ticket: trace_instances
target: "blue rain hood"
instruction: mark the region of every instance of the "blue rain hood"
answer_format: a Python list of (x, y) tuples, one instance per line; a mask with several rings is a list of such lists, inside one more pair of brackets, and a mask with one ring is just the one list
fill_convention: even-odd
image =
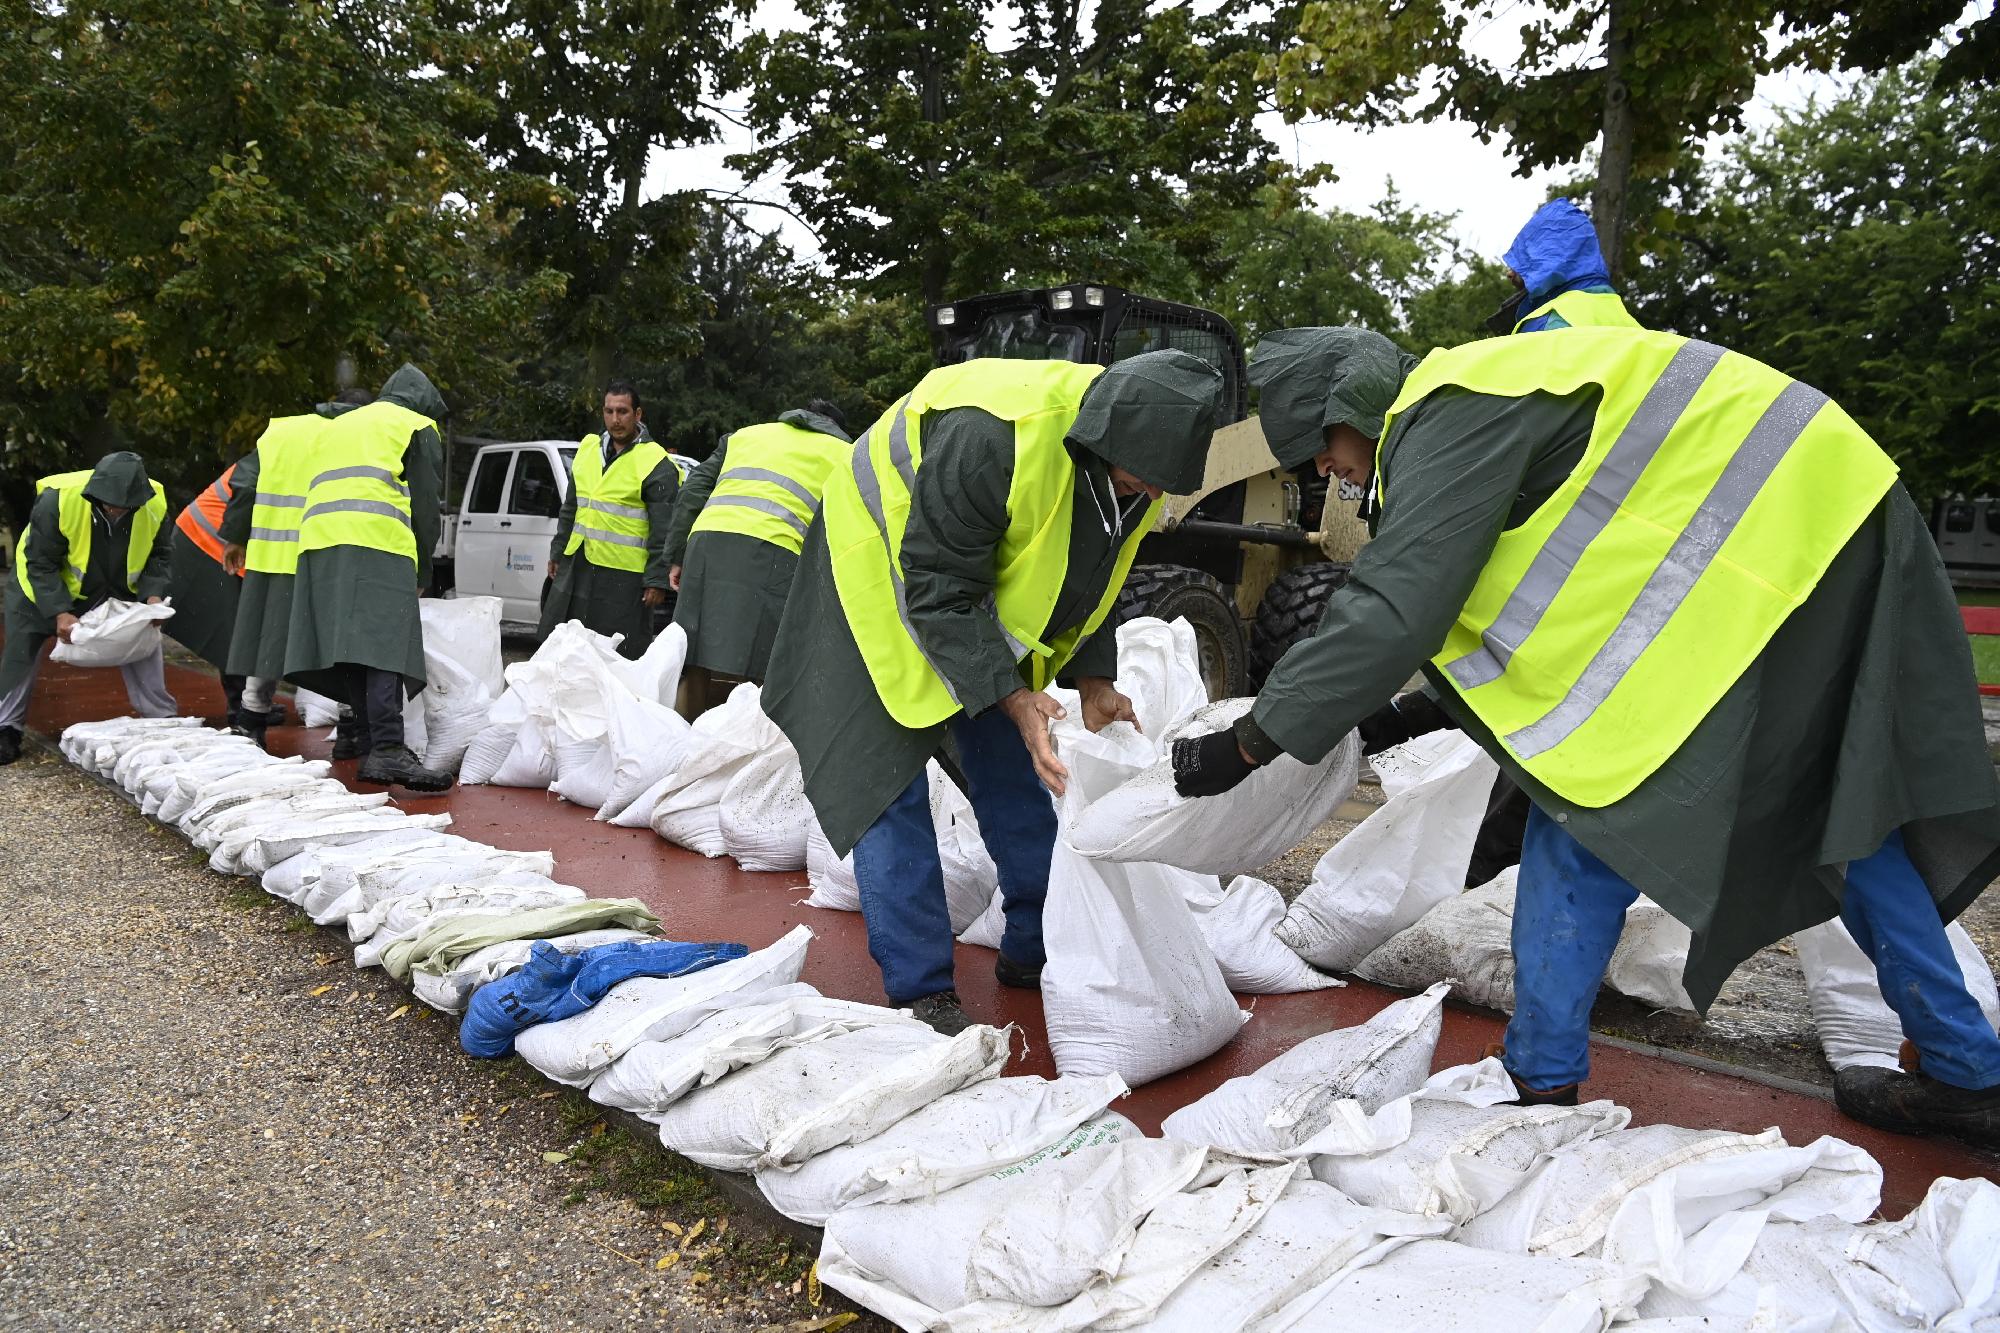
[(1525, 315), (1559, 294), (1575, 290), (1610, 290), (1608, 270), (1591, 220), (1571, 200), (1559, 199), (1544, 205), (1527, 222), (1502, 258), (1524, 281), (1527, 294), (1520, 308)]

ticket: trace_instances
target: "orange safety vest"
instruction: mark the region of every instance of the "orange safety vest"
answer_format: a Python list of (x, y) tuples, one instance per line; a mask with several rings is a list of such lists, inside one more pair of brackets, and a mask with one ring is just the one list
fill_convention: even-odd
[(236, 464), (232, 464), (219, 478), (201, 491), (195, 499), (181, 511), (176, 520), (177, 526), (195, 546), (220, 565), (223, 561), (224, 541), (219, 530), (226, 506), (233, 493), (232, 479)]

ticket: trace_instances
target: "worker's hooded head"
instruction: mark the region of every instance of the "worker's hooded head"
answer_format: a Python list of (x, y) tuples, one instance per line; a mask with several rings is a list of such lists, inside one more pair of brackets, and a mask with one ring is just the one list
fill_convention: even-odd
[(1120, 361), (1107, 368), (1087, 389), (1067, 438), (1105, 461), (1170, 494), (1186, 494), (1198, 489), (1205, 474), (1207, 453), (1219, 408), (1223, 382), (1220, 373), (1208, 363), (1186, 351), (1162, 349)]
[(406, 362), (390, 375), (377, 396), (377, 400), (396, 404), (418, 413), (436, 422), (441, 422), (447, 411), (445, 402), (425, 373), (412, 364)]
[(1542, 205), (1522, 229), (1504, 255), (1504, 262), (1521, 278), (1524, 288), (1521, 312), (1532, 311), (1557, 295), (1576, 290), (1610, 289), (1608, 270), (1592, 221), (1575, 204), (1564, 198)]
[(1253, 351), (1248, 378), (1260, 391), (1259, 419), (1271, 451), (1281, 465), (1291, 470), (1309, 464), (1324, 447), (1327, 427), (1348, 423), (1370, 440), (1380, 440), (1385, 416), (1417, 360), (1380, 334), (1354, 327), (1307, 327), (1274, 331), (1262, 339)]
[(85, 497), (97, 503), (125, 510), (137, 510), (152, 500), (153, 492), (141, 458), (135, 452), (121, 451), (109, 454), (99, 461), (83, 488)]

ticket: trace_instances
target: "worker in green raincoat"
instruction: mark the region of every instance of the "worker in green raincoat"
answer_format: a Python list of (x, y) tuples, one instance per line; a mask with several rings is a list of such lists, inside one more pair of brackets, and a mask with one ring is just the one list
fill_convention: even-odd
[(1057, 361), (977, 360), (935, 370), (885, 414), (827, 482), (776, 634), (762, 705), (799, 752), (807, 795), (835, 853), (852, 852), (870, 946), (890, 1000), (948, 1035), (969, 1025), (953, 983), (953, 937), (928, 794), (926, 763), (949, 746), (997, 868), (1006, 925), (995, 973), (1004, 985), (1037, 988), (1045, 956), (1041, 925), (1057, 823), (1049, 791), (1061, 792), (1066, 776), (1047, 729), (1062, 710), (1041, 687), (1057, 680), (1074, 683), (1089, 730), (1134, 717), (1131, 703), (1113, 687), (1118, 653), (1106, 620), (1164, 491), (1192, 491), (1201, 480), (1222, 385), (1217, 370), (1186, 352), (1163, 350), (1104, 367)]
[[(60, 473), (38, 482), (38, 495), (8, 571), (5, 599), (6, 644), (0, 656), (0, 766), (17, 760), (32, 689), (46, 651), (55, 637), (67, 642), (80, 616), (110, 599), (158, 603), (169, 590), (169, 540), (164, 493), (149, 479), (137, 453), (118, 452), (107, 455), (88, 473)], [(157, 647), (151, 656), (121, 667), (129, 702), (141, 717), (172, 717), (179, 707), (165, 685), (163, 654)]]
[(848, 462), (852, 449), (844, 417), (832, 403), (816, 399), (805, 408), (789, 411), (772, 421), (727, 434), (681, 487), (664, 544), (670, 583), (678, 595), (674, 619), (688, 637), (681, 696), (683, 713), (691, 718), (712, 704), (716, 678), (762, 682), (803, 542), (829, 474)]
[(634, 385), (618, 379), (607, 386), (602, 401), (603, 435), (586, 435), (572, 464), (570, 484), (551, 549), (540, 633), (544, 638), (558, 625), (574, 619), (601, 635), (623, 634), (619, 650), (624, 657), (637, 659), (652, 644), (654, 611), (665, 606), (670, 587), (665, 546), (681, 475), (670, 453), (647, 433), (642, 401)]
[[(443, 400), (422, 370), (406, 363), (390, 376), (373, 402), (328, 420), (316, 416), (276, 419), (259, 444), (260, 461), (249, 515), (225, 511), (223, 535), (249, 567), (231, 648), (231, 670), (264, 680), (281, 677), (345, 703), (355, 711), (355, 747), (363, 756), (359, 780), (429, 792), (449, 788), (451, 776), (425, 769), (403, 740), (402, 705), (426, 684), (419, 596), (430, 580), (430, 565), (440, 532)], [(246, 686), (245, 711), (269, 705)]]
[(1934, 546), (1892, 463), (1836, 404), (1779, 372), (1710, 344), (1637, 329), (1576, 327), (1475, 343), (1416, 362), (1378, 335), (1357, 329), (1286, 329), (1263, 340), (1252, 364), (1266, 437), (1280, 462), (1374, 488), (1378, 529), (1313, 637), (1293, 647), (1235, 729), (1176, 743), (1172, 760), (1183, 795), (1215, 795), (1281, 753), (1314, 762), (1357, 725), (1365, 738), (1386, 724), (1381, 707), (1420, 666), (1438, 702), (1532, 797), (1513, 925), (1517, 996), (1503, 1057), (1526, 1101), (1573, 1102), (1586, 1072), (1589, 1011), (1629, 904), (1644, 892), (1692, 930), (1685, 989), (1704, 1010), (1734, 968), (1758, 949), (1838, 914), (1875, 965), (1920, 1063), (1918, 1073), (1854, 1067), (1836, 1073), (1836, 1101), (1849, 1116), (1895, 1130), (1935, 1129), (2000, 1143), (2000, 1042), (1967, 992), (1942, 929), (2000, 870), (2000, 787), (1987, 754), (1967, 642)]

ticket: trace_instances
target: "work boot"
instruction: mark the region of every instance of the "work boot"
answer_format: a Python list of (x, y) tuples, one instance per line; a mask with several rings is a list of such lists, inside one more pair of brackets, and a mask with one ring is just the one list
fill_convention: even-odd
[(1948, 1134), (1987, 1147), (2000, 1146), (2000, 1086), (1979, 1090), (1959, 1089), (1922, 1074), (1859, 1065), (1836, 1071), (1834, 1087), (1836, 1105), (1843, 1114), (1860, 1122), (1898, 1133), (1915, 1134), (1930, 1132)]
[(235, 735), (249, 738), (261, 751), (268, 748), (266, 740), (267, 725), (264, 715), (239, 711), (230, 727), (230, 732)]
[(13, 727), (0, 727), (0, 767), (14, 762), (21, 756), (22, 730)]
[(335, 738), (331, 752), (331, 758), (336, 761), (353, 759), (370, 753), (371, 749), (359, 716), (341, 717), (337, 722)]
[(955, 991), (945, 991), (919, 998), (908, 1006), (913, 1017), (927, 1024), (940, 1034), (949, 1037), (954, 1037), (974, 1025), (974, 1021), (962, 1010), (960, 998)]
[(424, 768), (418, 756), (405, 744), (375, 747), (361, 764), (357, 777), (360, 782), (388, 786), (400, 786), (416, 792), (445, 792), (453, 786), (454, 778), (450, 774)]
[(995, 977), (1002, 986), (1023, 989), (1039, 989), (1042, 966), (1029, 967), (1015, 962), (1002, 953), (997, 953), (995, 965)]
[[(1574, 1083), (1543, 1091), (1534, 1090), (1524, 1084), (1509, 1070), (1509, 1076), (1514, 1082), (1518, 1093), (1517, 1097), (1504, 1105), (1532, 1106), (1537, 1105), (1575, 1106), (1579, 1104), (1580, 1084)], [(1482, 1058), (1504, 1059), (1505, 1051), (1501, 1043), (1488, 1043), (1482, 1054)]]

